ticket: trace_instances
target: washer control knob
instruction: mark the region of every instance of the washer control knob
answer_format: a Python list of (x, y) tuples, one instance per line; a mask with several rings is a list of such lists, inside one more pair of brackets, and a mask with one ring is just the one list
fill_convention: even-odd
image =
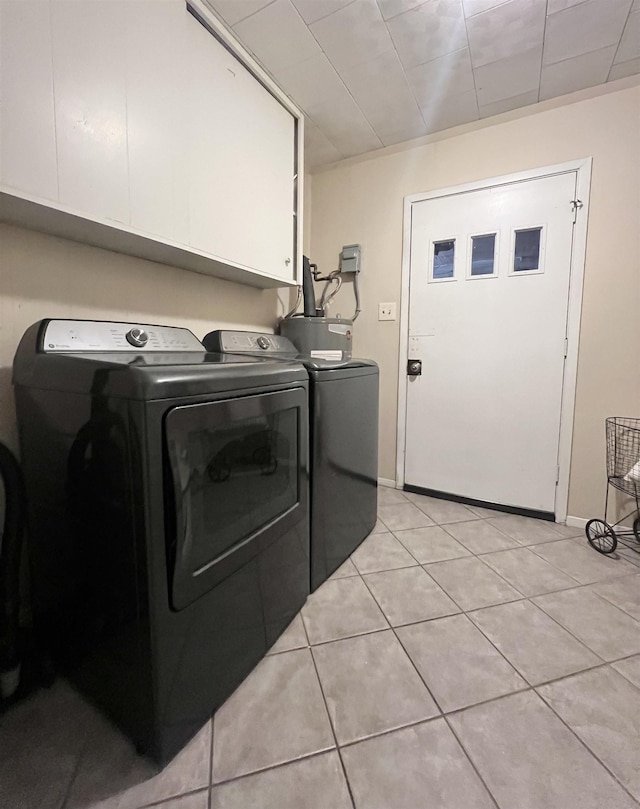
[(266, 336), (262, 335), (257, 338), (257, 344), (261, 349), (265, 350), (269, 348), (270, 346), (270, 342), (269, 340)]
[(126, 335), (126, 339), (128, 343), (135, 347), (144, 347), (147, 343), (149, 338), (147, 333), (143, 329), (137, 328), (132, 328)]

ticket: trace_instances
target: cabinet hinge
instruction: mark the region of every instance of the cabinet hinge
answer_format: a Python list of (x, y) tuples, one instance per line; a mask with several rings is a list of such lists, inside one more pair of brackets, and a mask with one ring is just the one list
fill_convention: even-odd
[(573, 223), (575, 224), (577, 220), (577, 211), (583, 207), (583, 202), (577, 198), (570, 201), (571, 209), (573, 216)]
[(560, 465), (557, 465), (556, 474), (556, 485), (558, 484), (560, 476)]
[(568, 338), (565, 338), (564, 341), (564, 359), (565, 357), (565, 360), (568, 355)]

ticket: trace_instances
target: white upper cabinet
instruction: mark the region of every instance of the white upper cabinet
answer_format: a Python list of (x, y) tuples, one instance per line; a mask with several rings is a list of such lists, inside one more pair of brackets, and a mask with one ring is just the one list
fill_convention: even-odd
[(226, 260), (233, 256), (246, 267), (262, 266), (264, 271), (282, 278), (290, 277), (294, 259), (293, 223), (294, 205), (293, 189), (295, 136), (295, 119), (212, 35), (205, 27), (193, 19), (189, 29), (189, 51), (191, 55), (190, 110), (187, 118), (200, 124), (190, 128), (187, 148), (190, 182), (190, 238), (192, 246), (200, 246)]
[(125, 23), (125, 4), (118, 2), (78, 2), (74, 0), (55, 0), (51, 4), (51, 24), (53, 47), (53, 72), (55, 92), (55, 111), (60, 203), (75, 211), (84, 212), (108, 221), (129, 224), (127, 137), (127, 77)]
[(0, 172), (3, 186), (39, 196), (48, 200), (57, 200), (58, 194), (51, 31), (51, 6), (46, 2), (1, 2), (0, 7), (0, 110), (1, 120), (0, 143)]
[(189, 229), (188, 133), (191, 125), (198, 125), (189, 119), (190, 56), (188, 46), (189, 27), (197, 24), (181, 3), (145, 0), (127, 4), (126, 15), (128, 82), (128, 145), (131, 225), (145, 232), (166, 237), (185, 245), (190, 244)]
[(270, 81), (199, 0), (193, 0), (194, 17), (183, 0), (0, 0), (0, 75), (2, 98), (0, 188), (0, 219), (101, 246), (263, 287), (296, 283), (301, 257), (299, 219), (302, 127), (301, 114)]

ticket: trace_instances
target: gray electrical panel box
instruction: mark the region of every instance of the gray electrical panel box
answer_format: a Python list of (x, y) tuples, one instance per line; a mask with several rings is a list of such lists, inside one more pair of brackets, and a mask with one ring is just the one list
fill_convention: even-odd
[(359, 273), (361, 268), (361, 247), (357, 244), (351, 245), (343, 246), (340, 256), (340, 261), (339, 268), (342, 273)]

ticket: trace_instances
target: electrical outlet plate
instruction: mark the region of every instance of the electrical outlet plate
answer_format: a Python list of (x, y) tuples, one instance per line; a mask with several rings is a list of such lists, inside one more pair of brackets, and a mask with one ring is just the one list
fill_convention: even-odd
[(397, 319), (396, 310), (396, 302), (391, 302), (389, 303), (379, 303), (378, 308), (378, 321), (394, 321)]

